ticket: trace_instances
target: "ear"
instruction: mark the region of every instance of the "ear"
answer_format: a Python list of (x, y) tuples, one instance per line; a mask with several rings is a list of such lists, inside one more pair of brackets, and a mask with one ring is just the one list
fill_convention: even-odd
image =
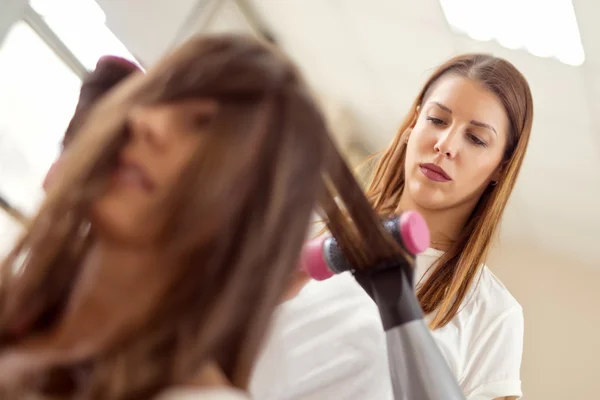
[(43, 181), (42, 186), (44, 191), (47, 192), (56, 178), (57, 172), (58, 160), (54, 161), (56, 162), (53, 162), (48, 171)]

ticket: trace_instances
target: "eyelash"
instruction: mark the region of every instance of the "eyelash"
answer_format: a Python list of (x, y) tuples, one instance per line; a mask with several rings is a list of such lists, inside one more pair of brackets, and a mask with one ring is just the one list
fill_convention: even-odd
[(427, 117), (427, 120), (432, 122), (435, 125), (439, 125), (444, 123), (444, 121), (438, 118), (432, 117)]
[(485, 147), (487, 146), (487, 144), (476, 136), (471, 134), (468, 134), (469, 138), (474, 144), (478, 146)]
[[(472, 134), (468, 133), (467, 135), (469, 139), (473, 144), (477, 146), (485, 147), (488, 145), (487, 144), (476, 136)], [(438, 125), (444, 124), (444, 121), (438, 118), (432, 117), (427, 117), (427, 120), (437, 126)]]

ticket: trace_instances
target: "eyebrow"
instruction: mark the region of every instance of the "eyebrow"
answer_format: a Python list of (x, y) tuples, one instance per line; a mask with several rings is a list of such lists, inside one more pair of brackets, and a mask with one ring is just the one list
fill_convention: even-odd
[[(474, 120), (469, 121), (473, 125), (491, 130), (492, 131), (497, 135), (497, 131), (496, 130), (492, 125), (478, 121)], [(452, 114), (452, 110), (446, 106), (438, 102), (434, 101), (430, 102), (434, 104), (437, 106), (450, 114)]]

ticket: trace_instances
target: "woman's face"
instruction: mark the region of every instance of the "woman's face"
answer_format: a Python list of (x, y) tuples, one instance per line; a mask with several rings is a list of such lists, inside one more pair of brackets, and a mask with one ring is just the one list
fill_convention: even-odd
[(453, 75), (448, 75), (439, 79), (429, 91), (420, 107), (418, 117), (408, 140), (405, 166), (406, 190), (413, 203), (425, 209), (437, 210), (454, 208), (462, 205), (474, 207), (486, 187), (500, 177), (500, 169), (509, 130), (509, 119), (499, 98), (476, 81)]
[(112, 239), (137, 245), (148, 244), (155, 240), (165, 221), (166, 216), (161, 207), (183, 171), (191, 160), (202, 139), (202, 134), (211, 118), (216, 113), (216, 103), (210, 100), (191, 100), (171, 104), (140, 107), (135, 109), (129, 114), (127, 124), (130, 139), (121, 151), (118, 164), (106, 193), (93, 204), (92, 221), (95, 229), (103, 234), (109, 235)]

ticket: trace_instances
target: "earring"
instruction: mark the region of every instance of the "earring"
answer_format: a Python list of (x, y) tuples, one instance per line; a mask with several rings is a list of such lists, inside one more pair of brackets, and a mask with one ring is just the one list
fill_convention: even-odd
[(492, 186), (496, 186), (498, 182), (499, 181), (493, 181), (489, 184)]

